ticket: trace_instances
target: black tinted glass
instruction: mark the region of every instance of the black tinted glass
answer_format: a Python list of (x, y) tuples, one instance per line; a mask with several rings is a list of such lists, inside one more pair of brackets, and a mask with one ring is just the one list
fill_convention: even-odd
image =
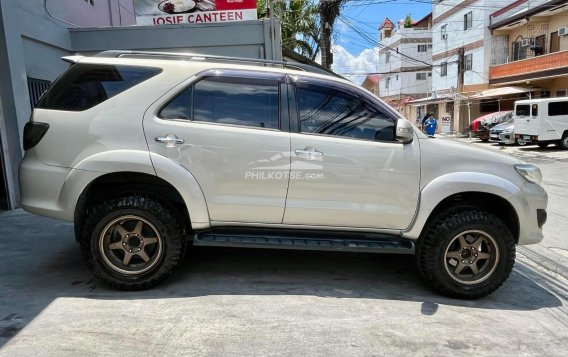
[(277, 129), (279, 116), (279, 81), (275, 80), (243, 78), (219, 77), (210, 77), (200, 81), (194, 85), (193, 110), (193, 119), (199, 121)]
[(193, 87), (189, 87), (177, 96), (166, 105), (160, 112), (159, 117), (165, 119), (191, 119), (191, 113), (192, 91)]
[(515, 115), (518, 116), (530, 116), (530, 106), (528, 105), (517, 105)]
[(161, 72), (161, 69), (145, 67), (84, 64), (79, 63), (72, 66), (61, 76), (45, 94), (41, 99), (37, 108), (72, 111), (81, 111), (91, 108), (120, 93), (152, 77)]
[(382, 113), (365, 101), (346, 93), (332, 89), (319, 86), (303, 84), (299, 83), (297, 87), (298, 108), (300, 117), (300, 126), (301, 132), (314, 133), (371, 140), (391, 141), (395, 139), (395, 119)]
[(568, 102), (552, 102), (548, 104), (548, 114), (549, 116), (553, 116), (568, 115)]

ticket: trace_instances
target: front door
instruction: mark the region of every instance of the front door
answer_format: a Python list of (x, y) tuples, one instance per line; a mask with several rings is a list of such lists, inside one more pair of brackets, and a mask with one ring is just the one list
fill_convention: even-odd
[(211, 221), (228, 222), (280, 223), (283, 216), (290, 164), (289, 150), (290, 135), (287, 129), (281, 130), (280, 122), (281, 111), (280, 99), (285, 88), (280, 74), (264, 74), (218, 70), (205, 75), (181, 88), (178, 94), (149, 110), (144, 121), (144, 126), (150, 150), (179, 163), (197, 180), (205, 197)]
[(295, 82), (297, 108), (299, 123), (297, 133), (292, 133), (291, 142), (292, 165), (284, 223), (321, 226), (391, 229), (403, 229), (409, 226), (414, 216), (419, 198), (420, 154), (418, 141), (405, 145), (395, 140), (396, 114), (382, 106), (379, 102), (365, 99), (365, 95), (348, 86), (338, 87), (322, 81), (300, 79)]

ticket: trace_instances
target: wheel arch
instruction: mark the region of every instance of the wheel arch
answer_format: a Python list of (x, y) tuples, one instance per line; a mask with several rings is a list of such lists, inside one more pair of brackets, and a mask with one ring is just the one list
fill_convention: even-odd
[(421, 191), (420, 204), (413, 223), (402, 235), (406, 238), (418, 239), (443, 212), (449, 209), (463, 207), (473, 207), (484, 210), (495, 215), (505, 222), (510, 229), (517, 243), (520, 235), (520, 226), (519, 217), (514, 205), (508, 200), (519, 191), (518, 187), (505, 179), (493, 175), (478, 173), (456, 173), (440, 177), (433, 181)]

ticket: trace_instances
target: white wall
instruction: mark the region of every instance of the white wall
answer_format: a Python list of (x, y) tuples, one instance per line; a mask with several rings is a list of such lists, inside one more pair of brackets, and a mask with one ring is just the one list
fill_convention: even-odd
[[(389, 72), (397, 72), (402, 68), (415, 68), (424, 67), (431, 63), (432, 57), (432, 49), (428, 47), (426, 52), (418, 52), (418, 43), (396, 43), (404, 38), (410, 38), (431, 39), (431, 31), (419, 30), (415, 30), (408, 28), (400, 28), (390, 37), (385, 39), (381, 42), (383, 46), (389, 46), (392, 48), (389, 63), (386, 62), (386, 51), (379, 54), (379, 72), (388, 74), (381, 74), (379, 85), (379, 96), (386, 97), (406, 95), (416, 96), (425, 95), (430, 92), (431, 86), (431, 77), (426, 75), (427, 80), (416, 80), (416, 71), (393, 73)], [(386, 87), (387, 78), (390, 78), (390, 84), (388, 90)], [(420, 43), (420, 45), (428, 46), (431, 42)], [(419, 73), (429, 73), (429, 70), (420, 70)]]
[[(473, 53), (473, 70), (464, 72), (464, 85), (474, 85), (487, 84), (491, 50), (491, 34), (488, 28), (491, 14), (515, 1), (512, 0), (479, 0), (469, 7), (462, 9), (444, 20), (438, 21), (433, 25), (433, 51), (434, 55), (454, 50), (484, 39), (483, 47), (471, 50), (466, 50), (465, 55)], [(447, 58), (433, 61), (434, 68), (433, 73), (433, 89), (439, 91), (453, 88), (458, 88), (457, 75), (458, 68), (456, 63), (458, 59), (457, 54)], [(433, 5), (433, 15), (435, 19), (461, 2), (463, 0), (446, 0), (439, 4)], [(472, 28), (464, 31), (464, 15), (471, 11), (473, 16)], [(448, 62), (448, 74), (445, 78), (440, 76), (440, 64), (446, 61)], [(441, 27), (446, 25), (447, 40), (441, 39)]]

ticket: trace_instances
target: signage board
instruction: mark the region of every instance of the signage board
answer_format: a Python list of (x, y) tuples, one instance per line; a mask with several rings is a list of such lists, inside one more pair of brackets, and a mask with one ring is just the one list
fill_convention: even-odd
[(444, 114), (443, 113), (440, 119), (440, 132), (443, 133), (449, 133), (451, 130), (451, 115), (447, 113)]
[(148, 25), (152, 26), (170, 24), (195, 24), (214, 23), (253, 20), (257, 20), (256, 0), (133, 0), (136, 17), (137, 25)]

